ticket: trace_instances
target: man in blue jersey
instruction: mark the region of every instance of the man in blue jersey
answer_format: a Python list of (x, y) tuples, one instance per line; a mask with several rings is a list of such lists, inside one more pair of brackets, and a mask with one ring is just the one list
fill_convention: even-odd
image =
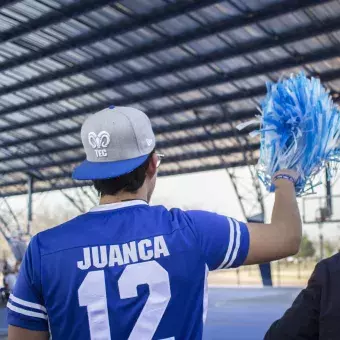
[(182, 211), (178, 209), (168, 210), (162, 206), (148, 206), (155, 185), (157, 172), (161, 157), (155, 150), (156, 144), (150, 121), (142, 111), (126, 107), (113, 107), (99, 112), (89, 117), (82, 126), (81, 135), (87, 158), (74, 172), (74, 178), (80, 180), (92, 180), (100, 196), (100, 205), (64, 224), (40, 233), (33, 237), (26, 253), (15, 288), (8, 304), (9, 340), (45, 340), (52, 334), (53, 340), (126, 340), (162, 340), (201, 339), (207, 306), (207, 293), (206, 280), (208, 270), (224, 269), (274, 260), (294, 254), (298, 251), (301, 237), (301, 223), (294, 188), (297, 175), (290, 170), (282, 171), (272, 179), (276, 187), (274, 207), (271, 224), (246, 224), (231, 218), (203, 211)]

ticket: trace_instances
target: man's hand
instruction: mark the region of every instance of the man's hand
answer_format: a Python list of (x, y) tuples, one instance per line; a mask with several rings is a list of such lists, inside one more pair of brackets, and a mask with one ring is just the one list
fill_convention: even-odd
[(9, 325), (8, 330), (8, 340), (49, 340), (49, 333), (47, 332), (37, 331), (33, 331)]

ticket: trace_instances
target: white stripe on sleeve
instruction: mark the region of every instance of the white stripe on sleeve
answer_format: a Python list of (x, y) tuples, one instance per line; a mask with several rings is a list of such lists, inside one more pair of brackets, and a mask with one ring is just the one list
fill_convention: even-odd
[(41, 313), (30, 311), (17, 307), (13, 305), (9, 302), (8, 301), (7, 308), (8, 308), (13, 311), (17, 313), (29, 316), (43, 319), (47, 320), (47, 315)]
[(230, 261), (225, 267), (225, 268), (229, 268), (234, 262), (238, 254), (238, 253), (240, 246), (240, 240), (241, 234), (240, 225), (238, 221), (237, 220), (233, 220), (236, 226), (236, 244), (233, 253), (233, 255)]
[(34, 303), (26, 301), (16, 297), (12, 294), (11, 293), (10, 298), (11, 300), (16, 303), (23, 306), (29, 307), (31, 308), (40, 310), (46, 313), (47, 313), (47, 311), (45, 307), (41, 305)]
[(207, 316), (208, 306), (208, 283), (207, 281), (208, 277), (209, 269), (207, 265), (205, 265), (205, 269), (204, 286), (203, 304), (203, 324), (205, 324)]
[(229, 260), (231, 252), (233, 247), (234, 241), (234, 234), (235, 232), (234, 227), (235, 229), (233, 221), (228, 217), (227, 217), (229, 224), (230, 233), (229, 236), (229, 244), (227, 250), (226, 255), (223, 261), (219, 267), (216, 269), (220, 269), (224, 267), (225, 265)]

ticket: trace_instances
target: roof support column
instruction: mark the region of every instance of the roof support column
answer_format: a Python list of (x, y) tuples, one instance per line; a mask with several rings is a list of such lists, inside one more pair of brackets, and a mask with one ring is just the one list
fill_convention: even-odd
[(33, 189), (34, 179), (32, 175), (30, 173), (28, 176), (27, 184), (28, 188), (27, 195), (28, 193), (27, 210), (27, 234), (30, 235), (31, 235), (31, 230), (33, 218), (32, 219), (33, 213)]

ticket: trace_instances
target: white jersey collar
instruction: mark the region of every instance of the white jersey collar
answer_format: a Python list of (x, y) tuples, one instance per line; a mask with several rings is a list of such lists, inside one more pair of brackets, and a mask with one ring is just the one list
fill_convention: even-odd
[(114, 210), (129, 207), (140, 205), (148, 205), (148, 203), (142, 200), (133, 200), (129, 201), (119, 202), (116, 203), (104, 204), (96, 206), (91, 209), (90, 208), (90, 212), (98, 212), (103, 211)]

